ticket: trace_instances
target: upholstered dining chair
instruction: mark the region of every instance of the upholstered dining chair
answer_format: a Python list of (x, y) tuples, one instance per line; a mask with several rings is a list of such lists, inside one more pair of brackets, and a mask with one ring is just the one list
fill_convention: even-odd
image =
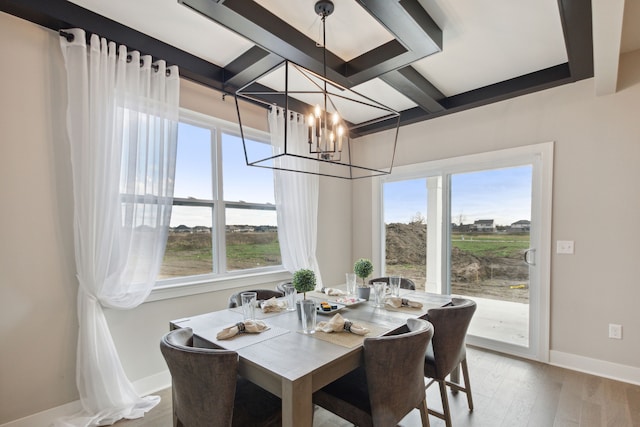
[(279, 398), (238, 375), (238, 354), (234, 351), (193, 347), (193, 336), (191, 328), (182, 328), (170, 332), (162, 337), (160, 345), (161, 352), (168, 366), (172, 379), (173, 427), (196, 427), (263, 426), (268, 427), (281, 425), (281, 402)]
[(284, 281), (277, 284), (275, 288), (278, 291), (283, 293), (284, 294), (285, 292), (284, 285), (288, 284), (292, 284), (292, 281), (290, 280), (286, 281)]
[[(447, 306), (429, 309), (425, 317), (434, 327), (434, 334), (424, 359), (424, 375), (432, 380), (427, 384), (427, 388), (435, 382), (439, 384), (443, 410), (442, 414), (429, 408), (429, 413), (444, 420), (447, 427), (451, 427), (451, 413), (448, 401), (447, 386), (456, 391), (461, 391), (466, 393), (469, 409), (473, 411), (473, 403), (466, 357), (466, 347), (465, 340), (468, 328), (476, 308), (476, 303), (471, 300), (453, 297), (451, 303)], [(446, 379), (459, 364), (462, 369), (464, 385), (451, 382)]]
[(313, 398), (314, 403), (360, 427), (379, 427), (396, 426), (399, 421), (415, 408), (420, 410), (423, 427), (429, 425), (425, 393), (423, 368), (425, 351), (434, 331), (433, 326), (428, 322), (421, 319), (409, 319), (407, 323), (408, 332), (399, 334), (373, 338), (364, 338), (364, 366), (356, 369), (314, 393)]
[(235, 293), (229, 297), (228, 304), (228, 308), (233, 308), (238, 307), (242, 305), (240, 294), (244, 292), (256, 292), (258, 301), (268, 300), (273, 297), (279, 298), (284, 297), (284, 293), (277, 290), (265, 289), (258, 289), (256, 290), (251, 290), (243, 291)]
[[(402, 277), (401, 279), (400, 288), (405, 289), (412, 290), (416, 290), (416, 286), (414, 282), (412, 280)], [(389, 282), (389, 277), (387, 276), (385, 277), (381, 277), (369, 280), (369, 284), (373, 284), (375, 282), (384, 282), (388, 284)]]

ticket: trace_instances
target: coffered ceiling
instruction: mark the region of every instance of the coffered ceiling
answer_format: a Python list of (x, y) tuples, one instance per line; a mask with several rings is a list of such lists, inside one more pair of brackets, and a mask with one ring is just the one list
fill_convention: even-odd
[[(595, 76), (594, 68), (609, 76), (603, 87), (615, 87), (618, 54), (640, 48), (640, 35), (634, 18), (640, 16), (638, 2), (615, 0), (333, 0), (335, 12), (326, 19), (328, 77), (340, 84), (379, 101), (401, 112), (401, 124), (413, 123)], [(179, 66), (183, 77), (230, 94), (286, 59), (322, 74), (321, 21), (314, 11), (315, 0), (103, 0), (0, 0), (1, 10), (56, 30), (72, 27), (79, 27)], [(381, 122), (361, 130), (361, 135), (387, 129), (389, 124)]]

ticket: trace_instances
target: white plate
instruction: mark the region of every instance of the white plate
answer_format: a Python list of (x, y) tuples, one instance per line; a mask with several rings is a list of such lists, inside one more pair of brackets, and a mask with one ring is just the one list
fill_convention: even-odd
[(342, 304), (345, 306), (349, 306), (358, 304), (362, 302), (367, 301), (366, 300), (362, 298), (348, 297), (339, 297), (336, 301), (337, 303)]
[(329, 314), (333, 314), (339, 311), (344, 308), (345, 308), (345, 305), (340, 303), (333, 302), (329, 302), (329, 304), (333, 307), (335, 306), (337, 308), (332, 308), (331, 310), (323, 310), (320, 305), (321, 304), (316, 304), (316, 310), (318, 314), (329, 315)]

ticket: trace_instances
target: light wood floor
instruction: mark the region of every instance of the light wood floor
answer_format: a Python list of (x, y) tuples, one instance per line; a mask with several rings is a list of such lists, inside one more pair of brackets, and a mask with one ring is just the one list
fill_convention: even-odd
[[(454, 427), (518, 427), (522, 426), (537, 427), (640, 427), (640, 387), (526, 360), (517, 359), (478, 349), (468, 348), (470, 378), (475, 410), (469, 413), (464, 393), (449, 394)], [(115, 424), (116, 427), (172, 427), (170, 388), (159, 392), (162, 402), (142, 419), (121, 421)], [(351, 424), (320, 408), (315, 408), (314, 427), (334, 427), (351, 426)], [(441, 410), (438, 388), (435, 384), (427, 390), (427, 406)], [(419, 414), (415, 411), (407, 416), (399, 425), (403, 427), (421, 426)], [(443, 421), (430, 415), (431, 427), (445, 426)]]

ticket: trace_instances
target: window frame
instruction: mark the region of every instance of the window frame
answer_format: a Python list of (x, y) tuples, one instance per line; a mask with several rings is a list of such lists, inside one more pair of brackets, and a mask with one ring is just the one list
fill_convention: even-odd
[[(226, 208), (232, 208), (266, 210), (276, 210), (275, 204), (229, 201), (224, 200), (223, 177), (222, 138), (224, 134), (240, 138), (240, 132), (237, 124), (200, 113), (181, 108), (178, 122), (209, 129), (211, 133), (211, 177), (212, 199), (173, 198), (173, 206), (196, 206), (212, 208), (212, 243), (213, 259), (212, 272), (204, 274), (158, 279), (147, 301), (152, 301), (213, 291), (274, 282), (290, 279), (291, 275), (282, 265), (261, 267), (234, 271), (226, 271), (227, 262), (226, 245)], [(253, 129), (245, 130), (245, 137), (270, 144), (269, 133)]]

